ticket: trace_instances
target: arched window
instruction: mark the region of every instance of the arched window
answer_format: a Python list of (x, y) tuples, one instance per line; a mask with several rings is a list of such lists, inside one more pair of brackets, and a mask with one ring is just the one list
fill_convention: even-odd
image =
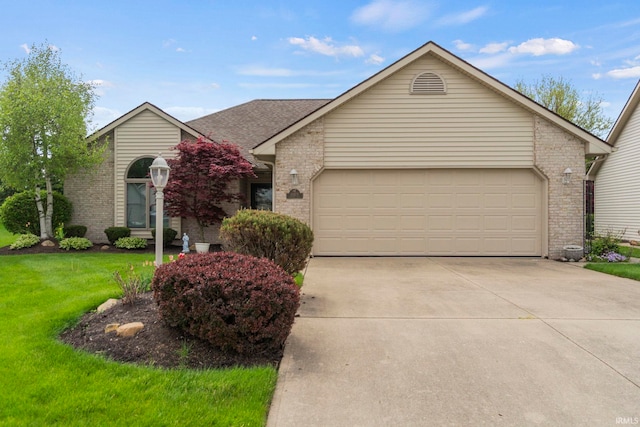
[[(143, 229), (148, 229), (155, 228), (155, 189), (153, 188), (149, 174), (149, 169), (154, 159), (153, 157), (144, 157), (138, 159), (131, 163), (127, 171), (125, 182), (126, 184), (126, 224), (128, 228)], [(164, 227), (169, 227), (169, 218), (165, 213), (164, 220)]]

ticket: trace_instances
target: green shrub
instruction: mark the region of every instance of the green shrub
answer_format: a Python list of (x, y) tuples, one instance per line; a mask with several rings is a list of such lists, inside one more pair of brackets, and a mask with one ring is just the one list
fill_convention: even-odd
[(233, 350), (240, 353), (256, 353), (281, 348), (290, 332), (299, 304), (299, 288), (293, 283), (293, 278), (280, 267), (267, 259), (227, 252), (190, 255), (171, 263), (163, 264), (157, 269), (152, 282), (152, 287), (162, 321), (170, 326), (179, 328), (224, 350)]
[(268, 258), (284, 269), (287, 273), (292, 274), (304, 269), (307, 259), (311, 252), (313, 241), (313, 234), (311, 229), (304, 223), (294, 218), (269, 211), (248, 209), (238, 211), (233, 217), (223, 219), (220, 234), (227, 250), (252, 256)]
[(124, 237), (129, 237), (131, 234), (131, 230), (127, 227), (110, 227), (104, 230), (104, 231), (111, 245), (114, 245), (117, 240)]
[(23, 234), (19, 236), (14, 243), (10, 245), (10, 249), (17, 250), (31, 247), (37, 245), (40, 241), (39, 237), (30, 233), (26, 233), (28, 234)]
[(592, 257), (599, 257), (611, 253), (619, 253), (619, 244), (622, 239), (623, 232), (616, 233), (612, 231), (608, 231), (604, 234), (595, 234), (590, 243), (589, 255)]
[[(177, 231), (171, 228), (169, 228), (165, 227), (164, 229), (163, 227), (163, 247), (168, 247), (173, 241), (176, 237), (177, 233)], [(152, 236), (155, 241), (156, 228), (152, 229)]]
[(115, 241), (115, 247), (121, 249), (144, 249), (147, 247), (148, 243), (146, 239), (139, 237), (123, 237)]
[(59, 247), (67, 251), (72, 249), (75, 250), (85, 250), (90, 248), (94, 245), (91, 241), (83, 237), (70, 237), (64, 239), (59, 242)]
[[(21, 234), (28, 233), (40, 236), (40, 230), (39, 218), (36, 204), (34, 191), (25, 191), (13, 195), (7, 198), (0, 208), (0, 220), (8, 231), (14, 234)], [(58, 224), (69, 222), (72, 215), (72, 204), (66, 197), (59, 193), (55, 192), (53, 194), (54, 199), (52, 223), (54, 227)], [(41, 196), (46, 210), (46, 191), (41, 191)]]
[(68, 226), (63, 226), (64, 235), (67, 237), (83, 237), (85, 236), (87, 231), (87, 227), (82, 225), (66, 225)]

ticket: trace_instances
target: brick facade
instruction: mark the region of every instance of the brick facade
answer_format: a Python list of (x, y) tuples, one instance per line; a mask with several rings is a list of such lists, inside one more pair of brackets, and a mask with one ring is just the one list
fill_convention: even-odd
[(108, 242), (103, 230), (114, 225), (114, 163), (113, 146), (114, 136), (112, 132), (106, 135), (109, 144), (104, 154), (104, 160), (102, 164), (93, 170), (78, 173), (72, 176), (67, 177), (64, 184), (64, 194), (71, 202), (73, 206), (73, 213), (71, 224), (83, 225), (87, 227), (86, 237), (94, 243)]
[[(534, 116), (534, 162), (539, 171), (546, 177), (548, 186), (547, 194), (548, 198), (548, 256), (552, 259), (560, 258), (563, 254), (563, 245), (583, 245), (583, 181), (585, 173), (585, 150), (584, 143), (542, 118)], [(563, 173), (566, 168), (570, 168), (573, 172), (569, 184), (562, 184)]]
[[(276, 145), (276, 153), (275, 183), (273, 185), (276, 211), (296, 218), (308, 224), (311, 224), (311, 180), (322, 170), (324, 159), (324, 128), (322, 119), (318, 119)], [(294, 188), (303, 194), (303, 199), (287, 199), (287, 195)], [(290, 173), (293, 168), (298, 172), (299, 185), (292, 186)]]

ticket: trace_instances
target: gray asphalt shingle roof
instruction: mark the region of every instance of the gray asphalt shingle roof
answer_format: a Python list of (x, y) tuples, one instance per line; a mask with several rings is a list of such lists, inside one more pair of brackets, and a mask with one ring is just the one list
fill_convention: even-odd
[(296, 122), (331, 101), (330, 99), (296, 99), (264, 100), (255, 100), (214, 113), (185, 123), (209, 138), (219, 142), (226, 141), (237, 144), (245, 158), (259, 168), (265, 168), (264, 164), (256, 160), (248, 151), (252, 148)]

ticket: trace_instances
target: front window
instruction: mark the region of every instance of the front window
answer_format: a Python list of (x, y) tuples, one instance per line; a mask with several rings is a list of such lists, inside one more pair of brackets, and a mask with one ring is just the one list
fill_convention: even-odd
[(251, 209), (272, 210), (272, 185), (269, 183), (251, 183)]
[[(150, 157), (146, 157), (137, 160), (132, 163), (127, 171), (126, 180), (127, 222), (127, 227), (138, 229), (148, 229), (155, 228), (155, 189), (153, 188), (149, 174), (149, 167), (154, 159)], [(169, 218), (165, 212), (164, 219), (164, 227), (169, 227)]]

